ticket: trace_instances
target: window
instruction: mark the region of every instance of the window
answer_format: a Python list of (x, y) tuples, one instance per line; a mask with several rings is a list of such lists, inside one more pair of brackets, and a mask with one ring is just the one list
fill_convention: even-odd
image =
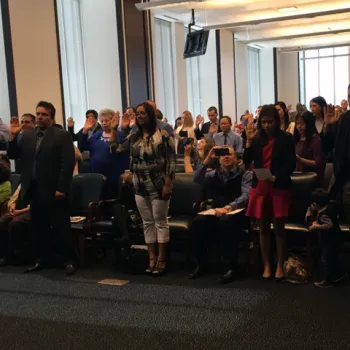
[(174, 72), (172, 33), (172, 23), (159, 19), (155, 19), (155, 44), (156, 48), (155, 53), (155, 62), (157, 69), (156, 79), (157, 99), (157, 105), (167, 119), (169, 123), (174, 123), (176, 118), (175, 97)]
[(67, 117), (72, 116), (75, 121), (76, 131), (84, 125), (85, 117), (85, 113), (87, 109), (87, 97), (86, 80), (83, 42), (82, 37), (82, 32), (80, 6), (79, 0), (57, 0), (57, 6), (59, 27), (59, 31), (61, 54), (61, 59), (63, 79), (64, 101)]
[(7, 123), (10, 118), (10, 109), (9, 98), (8, 83), (7, 74), (6, 61), (4, 41), (3, 30), (2, 16), (1, 11), (1, 6), (0, 8), (0, 118)]
[(349, 47), (337, 47), (335, 48), (331, 48), (317, 49), (304, 51), (299, 53), (299, 65), (300, 87), (301, 102), (307, 105), (311, 99), (317, 96), (323, 96), (329, 104), (331, 103), (336, 105), (340, 103), (342, 99), (346, 98), (347, 87), (349, 82)]
[(260, 65), (259, 50), (248, 46), (248, 85), (249, 95), (248, 93), (249, 99), (249, 110), (254, 112), (260, 104)]

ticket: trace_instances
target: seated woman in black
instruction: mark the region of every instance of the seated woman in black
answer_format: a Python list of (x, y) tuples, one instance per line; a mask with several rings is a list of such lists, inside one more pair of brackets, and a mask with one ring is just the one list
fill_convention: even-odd
[(252, 176), (250, 172), (246, 172), (241, 168), (237, 166), (238, 160), (235, 152), (233, 148), (229, 148), (229, 154), (219, 158), (220, 168), (207, 172), (208, 165), (214, 154), (214, 149), (219, 147), (214, 147), (209, 153), (203, 164), (194, 174), (194, 182), (204, 185), (204, 189), (209, 189), (213, 200), (213, 215), (197, 215), (192, 224), (191, 230), (196, 258), (197, 266), (194, 272), (190, 275), (190, 279), (198, 278), (204, 274), (206, 267), (206, 250), (210, 238), (217, 240), (223, 240), (231, 253), (229, 270), (224, 276), (219, 279), (219, 283), (229, 283), (236, 277), (238, 264), (237, 260), (238, 246), (241, 230), (246, 222), (244, 214), (244, 211), (234, 215), (226, 215), (237, 209), (245, 209), (248, 203), (249, 193), (251, 188)]
[(285, 258), (286, 235), (285, 232), (285, 218), (289, 216), (289, 210), (291, 202), (291, 188), (292, 182), (290, 177), (294, 170), (296, 165), (296, 159), (293, 139), (291, 134), (285, 132), (280, 129), (280, 124), (281, 120), (277, 110), (273, 105), (265, 105), (261, 110), (258, 121), (258, 131), (255, 131), (251, 120), (246, 129), (247, 138), (246, 149), (244, 155), (244, 163), (249, 167), (253, 161), (255, 169), (264, 168), (270, 170), (272, 176), (264, 180), (258, 180), (254, 174), (253, 183), (253, 187), (250, 195), (247, 216), (253, 217), (259, 219), (260, 231), (260, 244), (264, 266), (263, 279), (270, 279), (272, 275), (271, 266), (270, 242), (271, 232), (270, 226), (273, 219), (276, 237), (277, 255), (277, 265), (275, 277), (278, 281), (284, 278), (283, 266)]
[(323, 188), (324, 173), (326, 164), (326, 156), (322, 149), (321, 139), (317, 132), (315, 125), (315, 116), (310, 112), (306, 111), (301, 116), (297, 116), (296, 121), (296, 130), (294, 134), (295, 149), (297, 162), (296, 167), (296, 171), (307, 172), (315, 172), (318, 176), (316, 186), (317, 187)]

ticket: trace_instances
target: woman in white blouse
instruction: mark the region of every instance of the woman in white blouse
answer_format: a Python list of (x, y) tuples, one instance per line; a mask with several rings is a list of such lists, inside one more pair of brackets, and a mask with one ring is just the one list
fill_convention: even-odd
[(187, 138), (191, 138), (195, 141), (196, 141), (195, 132), (195, 127), (192, 115), (188, 110), (187, 110), (183, 112), (182, 117), (183, 121), (182, 125), (178, 127), (175, 131), (175, 140), (176, 152), (179, 154), (184, 154), (184, 139)]

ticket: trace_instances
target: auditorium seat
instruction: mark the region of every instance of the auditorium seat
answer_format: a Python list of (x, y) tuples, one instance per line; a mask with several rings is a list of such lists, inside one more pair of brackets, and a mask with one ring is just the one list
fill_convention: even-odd
[(80, 174), (73, 177), (70, 194), (70, 216), (82, 216), (87, 219), (83, 222), (71, 224), (72, 232), (77, 239), (78, 243), (79, 257), (80, 267), (84, 266), (85, 262), (85, 239), (88, 234), (89, 228), (94, 217), (94, 211), (96, 211), (101, 196), (104, 179), (103, 175), (99, 174), (87, 173), (89, 174)]
[(186, 245), (186, 255), (189, 256), (189, 229), (194, 216), (196, 212), (195, 206), (200, 202), (202, 193), (201, 186), (194, 183), (193, 180), (193, 174), (180, 173), (175, 176), (173, 192), (170, 202), (169, 217), (169, 221), (171, 244), (179, 242)]
[(104, 179), (103, 175), (94, 173), (87, 173), (85, 174), (80, 174), (73, 177), (70, 195), (71, 212), (71, 216), (83, 216), (88, 217), (89, 211), (93, 204), (97, 205), (100, 200), (102, 189), (104, 183)]

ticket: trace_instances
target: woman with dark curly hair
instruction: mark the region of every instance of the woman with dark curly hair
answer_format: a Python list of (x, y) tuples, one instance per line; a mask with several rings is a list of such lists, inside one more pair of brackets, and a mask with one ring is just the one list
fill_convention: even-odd
[(131, 164), (130, 162), (130, 173), (123, 176), (124, 181), (130, 181), (131, 175), (134, 186), (136, 204), (143, 221), (143, 225), (145, 240), (148, 247), (149, 261), (149, 266), (146, 271), (147, 275), (160, 276), (164, 274), (166, 269), (166, 248), (169, 241), (168, 209), (172, 190), (172, 184), (175, 174), (175, 166), (176, 160), (174, 139), (164, 130), (157, 127), (157, 121), (155, 111), (150, 104), (144, 103), (137, 106), (136, 113), (136, 119), (137, 131), (129, 135)]

